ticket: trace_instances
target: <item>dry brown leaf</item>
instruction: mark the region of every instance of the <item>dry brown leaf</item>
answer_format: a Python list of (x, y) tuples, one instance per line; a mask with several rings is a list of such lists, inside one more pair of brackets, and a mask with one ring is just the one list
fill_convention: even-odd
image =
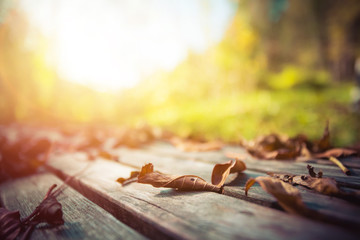
[(281, 137), (276, 134), (269, 134), (271, 135), (264, 136), (257, 139), (253, 142), (246, 144), (245, 145), (246, 150), (253, 156), (260, 159), (276, 159), (281, 160), (290, 159), (294, 159), (301, 155), (302, 147), (306, 139), (304, 136), (300, 135), (294, 138)]
[(310, 210), (306, 207), (301, 198), (299, 191), (293, 186), (278, 179), (275, 179), (271, 177), (267, 177), (259, 176), (261, 177), (251, 178), (246, 182), (245, 191), (246, 195), (251, 186), (257, 181), (263, 189), (270, 194), (274, 196), (277, 200), (280, 206), (285, 210), (290, 213), (300, 215), (307, 216), (310, 214)]
[(194, 175), (175, 176), (164, 174), (159, 172), (153, 171), (153, 166), (150, 162), (149, 164), (144, 165), (138, 177), (138, 183), (149, 184), (155, 187), (159, 187), (172, 188), (180, 190), (189, 191), (209, 191), (221, 193), (223, 189), (206, 182), (204, 179)]
[(313, 157), (318, 158), (324, 158), (335, 157), (348, 156), (357, 154), (357, 151), (349, 149), (343, 148), (333, 148), (321, 153), (317, 153), (312, 155)]
[(321, 193), (328, 195), (336, 195), (340, 193), (340, 189), (339, 189), (335, 180), (336, 179), (328, 178), (314, 178), (310, 176), (294, 176), (293, 179), (293, 183), (307, 187), (311, 189), (313, 189)]
[(240, 160), (236, 160), (234, 161), (230, 160), (230, 161), (220, 164), (216, 164), (213, 169), (212, 176), (212, 184), (218, 187), (221, 187), (224, 183), (229, 174), (232, 173), (244, 171), (246, 168), (246, 166), (244, 162)]
[(276, 134), (272, 134), (258, 138), (254, 141), (249, 142), (244, 144), (244, 146), (249, 153), (253, 156), (259, 159), (275, 159), (279, 160), (292, 159), (296, 159), (301, 157), (303, 159), (310, 159), (311, 157), (322, 158), (328, 158), (331, 156), (336, 157), (349, 155), (356, 154), (357, 151), (341, 148), (337, 148), (331, 149), (330, 139), (329, 122), (327, 121), (322, 138), (319, 140), (313, 142), (309, 141), (305, 135), (298, 135), (294, 138), (290, 138), (282, 136)]
[(320, 193), (328, 195), (337, 195), (342, 193), (343, 192), (339, 189), (335, 180), (331, 178), (316, 178), (309, 176), (302, 175), (302, 176), (298, 175), (278, 174), (269, 173), (269, 175), (273, 177), (292, 184), (299, 185), (312, 189), (319, 192)]
[(315, 173), (314, 169), (315, 168), (310, 165), (307, 165), (307, 170), (308, 168), (309, 174), (310, 176), (316, 178), (322, 178), (323, 174), (321, 170), (317, 173)]
[(53, 184), (55, 185), (51, 186), (42, 202), (38, 205), (32, 213), (28, 216), (26, 218), (20, 219), (19, 211), (10, 211), (5, 208), (0, 207), (0, 239), (10, 240), (21, 239), (29, 239), (33, 231), (37, 225), (43, 223), (47, 223), (54, 226), (64, 224), (62, 208), (62, 205), (57, 201), (56, 197), (60, 192), (59, 188), (57, 191), (53, 192), (57, 184)]

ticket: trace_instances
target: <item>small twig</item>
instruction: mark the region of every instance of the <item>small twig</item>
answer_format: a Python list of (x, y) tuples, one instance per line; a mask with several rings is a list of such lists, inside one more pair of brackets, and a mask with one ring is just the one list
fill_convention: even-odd
[(350, 175), (350, 170), (343, 165), (337, 158), (331, 156), (330, 158), (329, 156), (329, 160), (338, 166), (346, 175)]
[(51, 193), (53, 190), (53, 189), (57, 187), (57, 184), (53, 184), (49, 189), (44, 198), (44, 199), (48, 198)]
[[(73, 175), (72, 176), (68, 176), (56, 191), (52, 192), (52, 196), (56, 197), (61, 193), (62, 193), (67, 186), (69, 182), (73, 180), (74, 178), (79, 176), (87, 170), (92, 164), (92, 162), (90, 162), (82, 169)], [(50, 189), (49, 191), (51, 192)]]

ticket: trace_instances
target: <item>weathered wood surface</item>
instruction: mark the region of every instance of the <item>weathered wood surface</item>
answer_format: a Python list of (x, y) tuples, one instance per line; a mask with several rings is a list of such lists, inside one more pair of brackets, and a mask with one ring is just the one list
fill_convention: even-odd
[[(57, 198), (62, 205), (65, 223), (64, 225), (50, 228), (45, 225), (37, 227), (32, 234), (31, 239), (123, 239), (147, 239), (116, 219), (110, 214), (68, 186)], [(49, 187), (53, 184), (61, 185), (62, 181), (54, 175), (45, 173), (18, 179), (0, 185), (0, 204), (10, 210), (19, 210), (22, 217), (28, 216), (42, 200), (46, 193)]]
[[(321, 238), (336, 239), (340, 238), (353, 239), (357, 238), (356, 234), (337, 226), (316, 222), (235, 198), (211, 192), (182, 192), (171, 190), (154, 188), (149, 185), (144, 185), (136, 183), (123, 187), (114, 181), (119, 177), (128, 177), (133, 168), (128, 165), (139, 167), (145, 162), (152, 162), (158, 170), (169, 170), (168, 173), (197, 174), (208, 180), (211, 173), (206, 166), (211, 166), (203, 162), (192, 161), (190, 166), (183, 165), (183, 159), (162, 158), (157, 162), (153, 162), (159, 156), (150, 156), (146, 161), (145, 157), (141, 159), (133, 155), (125, 154), (123, 150), (119, 150), (121, 161), (129, 166), (104, 160), (96, 160), (83, 175), (72, 180), (70, 184), (85, 196), (111, 213), (117, 218), (150, 238), (163, 239), (286, 239), (317, 239)], [(50, 162), (50, 169), (63, 178), (74, 174), (87, 165), (85, 158), (81, 160), (81, 153), (76, 157), (70, 155), (52, 158)], [(237, 187), (240, 191), (244, 191), (241, 187)]]
[[(171, 174), (179, 175), (182, 174), (194, 174), (199, 176), (210, 182), (211, 174), (214, 164), (201, 161), (196, 161), (189, 159), (181, 159), (169, 156), (154, 155), (149, 152), (145, 152), (141, 150), (133, 150), (125, 148), (120, 148), (115, 151), (119, 156), (119, 161), (122, 163), (129, 164), (135, 167), (139, 167), (149, 162), (153, 163), (156, 169), (157, 170)], [(360, 206), (353, 204), (349, 204), (347, 201), (333, 197), (322, 195), (302, 187), (298, 187), (300, 191), (305, 204), (311, 209), (318, 211), (323, 214), (329, 216), (329, 221), (331, 221), (335, 224), (346, 226), (356, 229), (360, 224)], [(247, 197), (245, 193), (244, 187), (247, 180), (251, 177), (264, 176), (264, 173), (247, 170), (243, 173), (239, 174), (233, 174), (225, 184), (224, 194), (270, 207), (279, 208), (274, 198), (270, 195), (264, 192), (261, 187), (257, 185), (253, 186)]]

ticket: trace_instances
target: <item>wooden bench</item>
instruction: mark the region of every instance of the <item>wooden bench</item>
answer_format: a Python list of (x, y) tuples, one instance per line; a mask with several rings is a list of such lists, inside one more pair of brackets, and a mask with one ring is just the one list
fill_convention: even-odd
[[(243, 153), (245, 150), (239, 147), (228, 146), (219, 151), (203, 152), (183, 152), (164, 142), (157, 142), (139, 149), (117, 148), (112, 153), (120, 157), (117, 162), (99, 158), (92, 162), (85, 172), (70, 181), (69, 186), (58, 199), (63, 205), (65, 225), (54, 228), (37, 228), (31, 238), (38, 239), (174, 239), (358, 239), (360, 222), (360, 206), (356, 203), (351, 203), (342, 199), (319, 194), (311, 190), (299, 187), (303, 200), (308, 207), (329, 216), (331, 224), (289, 214), (283, 211), (274, 198), (257, 185), (253, 186), (248, 196), (245, 196), (244, 185), (249, 178), (266, 175), (267, 171), (283, 173), (306, 174), (306, 163), (291, 161), (258, 161), (250, 158), (246, 159), (247, 168), (245, 172), (231, 175), (226, 182), (223, 194), (208, 192), (187, 192), (161, 188), (155, 188), (149, 185), (135, 183), (123, 186), (115, 181), (120, 177), (128, 177), (131, 171), (139, 170), (144, 163), (153, 163), (156, 170), (166, 173), (179, 175), (192, 174), (202, 177), (209, 182), (214, 164), (226, 161), (225, 152)], [(85, 153), (78, 152), (53, 156), (50, 161), (46, 172), (4, 183), (0, 187), (0, 204), (11, 210), (19, 209), (24, 216), (33, 210), (53, 183), (61, 184), (66, 178), (75, 174), (90, 164)], [(315, 168), (324, 172), (324, 176), (334, 178), (344, 187), (351, 189), (360, 189), (360, 158), (345, 158), (344, 163), (352, 170), (352, 176), (347, 176), (329, 161), (315, 160), (311, 163)]]

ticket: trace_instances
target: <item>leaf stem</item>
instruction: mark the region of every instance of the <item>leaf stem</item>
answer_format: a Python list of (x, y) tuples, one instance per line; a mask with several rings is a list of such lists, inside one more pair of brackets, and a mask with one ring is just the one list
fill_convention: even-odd
[(351, 174), (349, 169), (344, 166), (340, 161), (340, 160), (336, 158), (331, 156), (330, 158), (329, 156), (329, 160), (338, 166), (346, 175), (350, 175)]

